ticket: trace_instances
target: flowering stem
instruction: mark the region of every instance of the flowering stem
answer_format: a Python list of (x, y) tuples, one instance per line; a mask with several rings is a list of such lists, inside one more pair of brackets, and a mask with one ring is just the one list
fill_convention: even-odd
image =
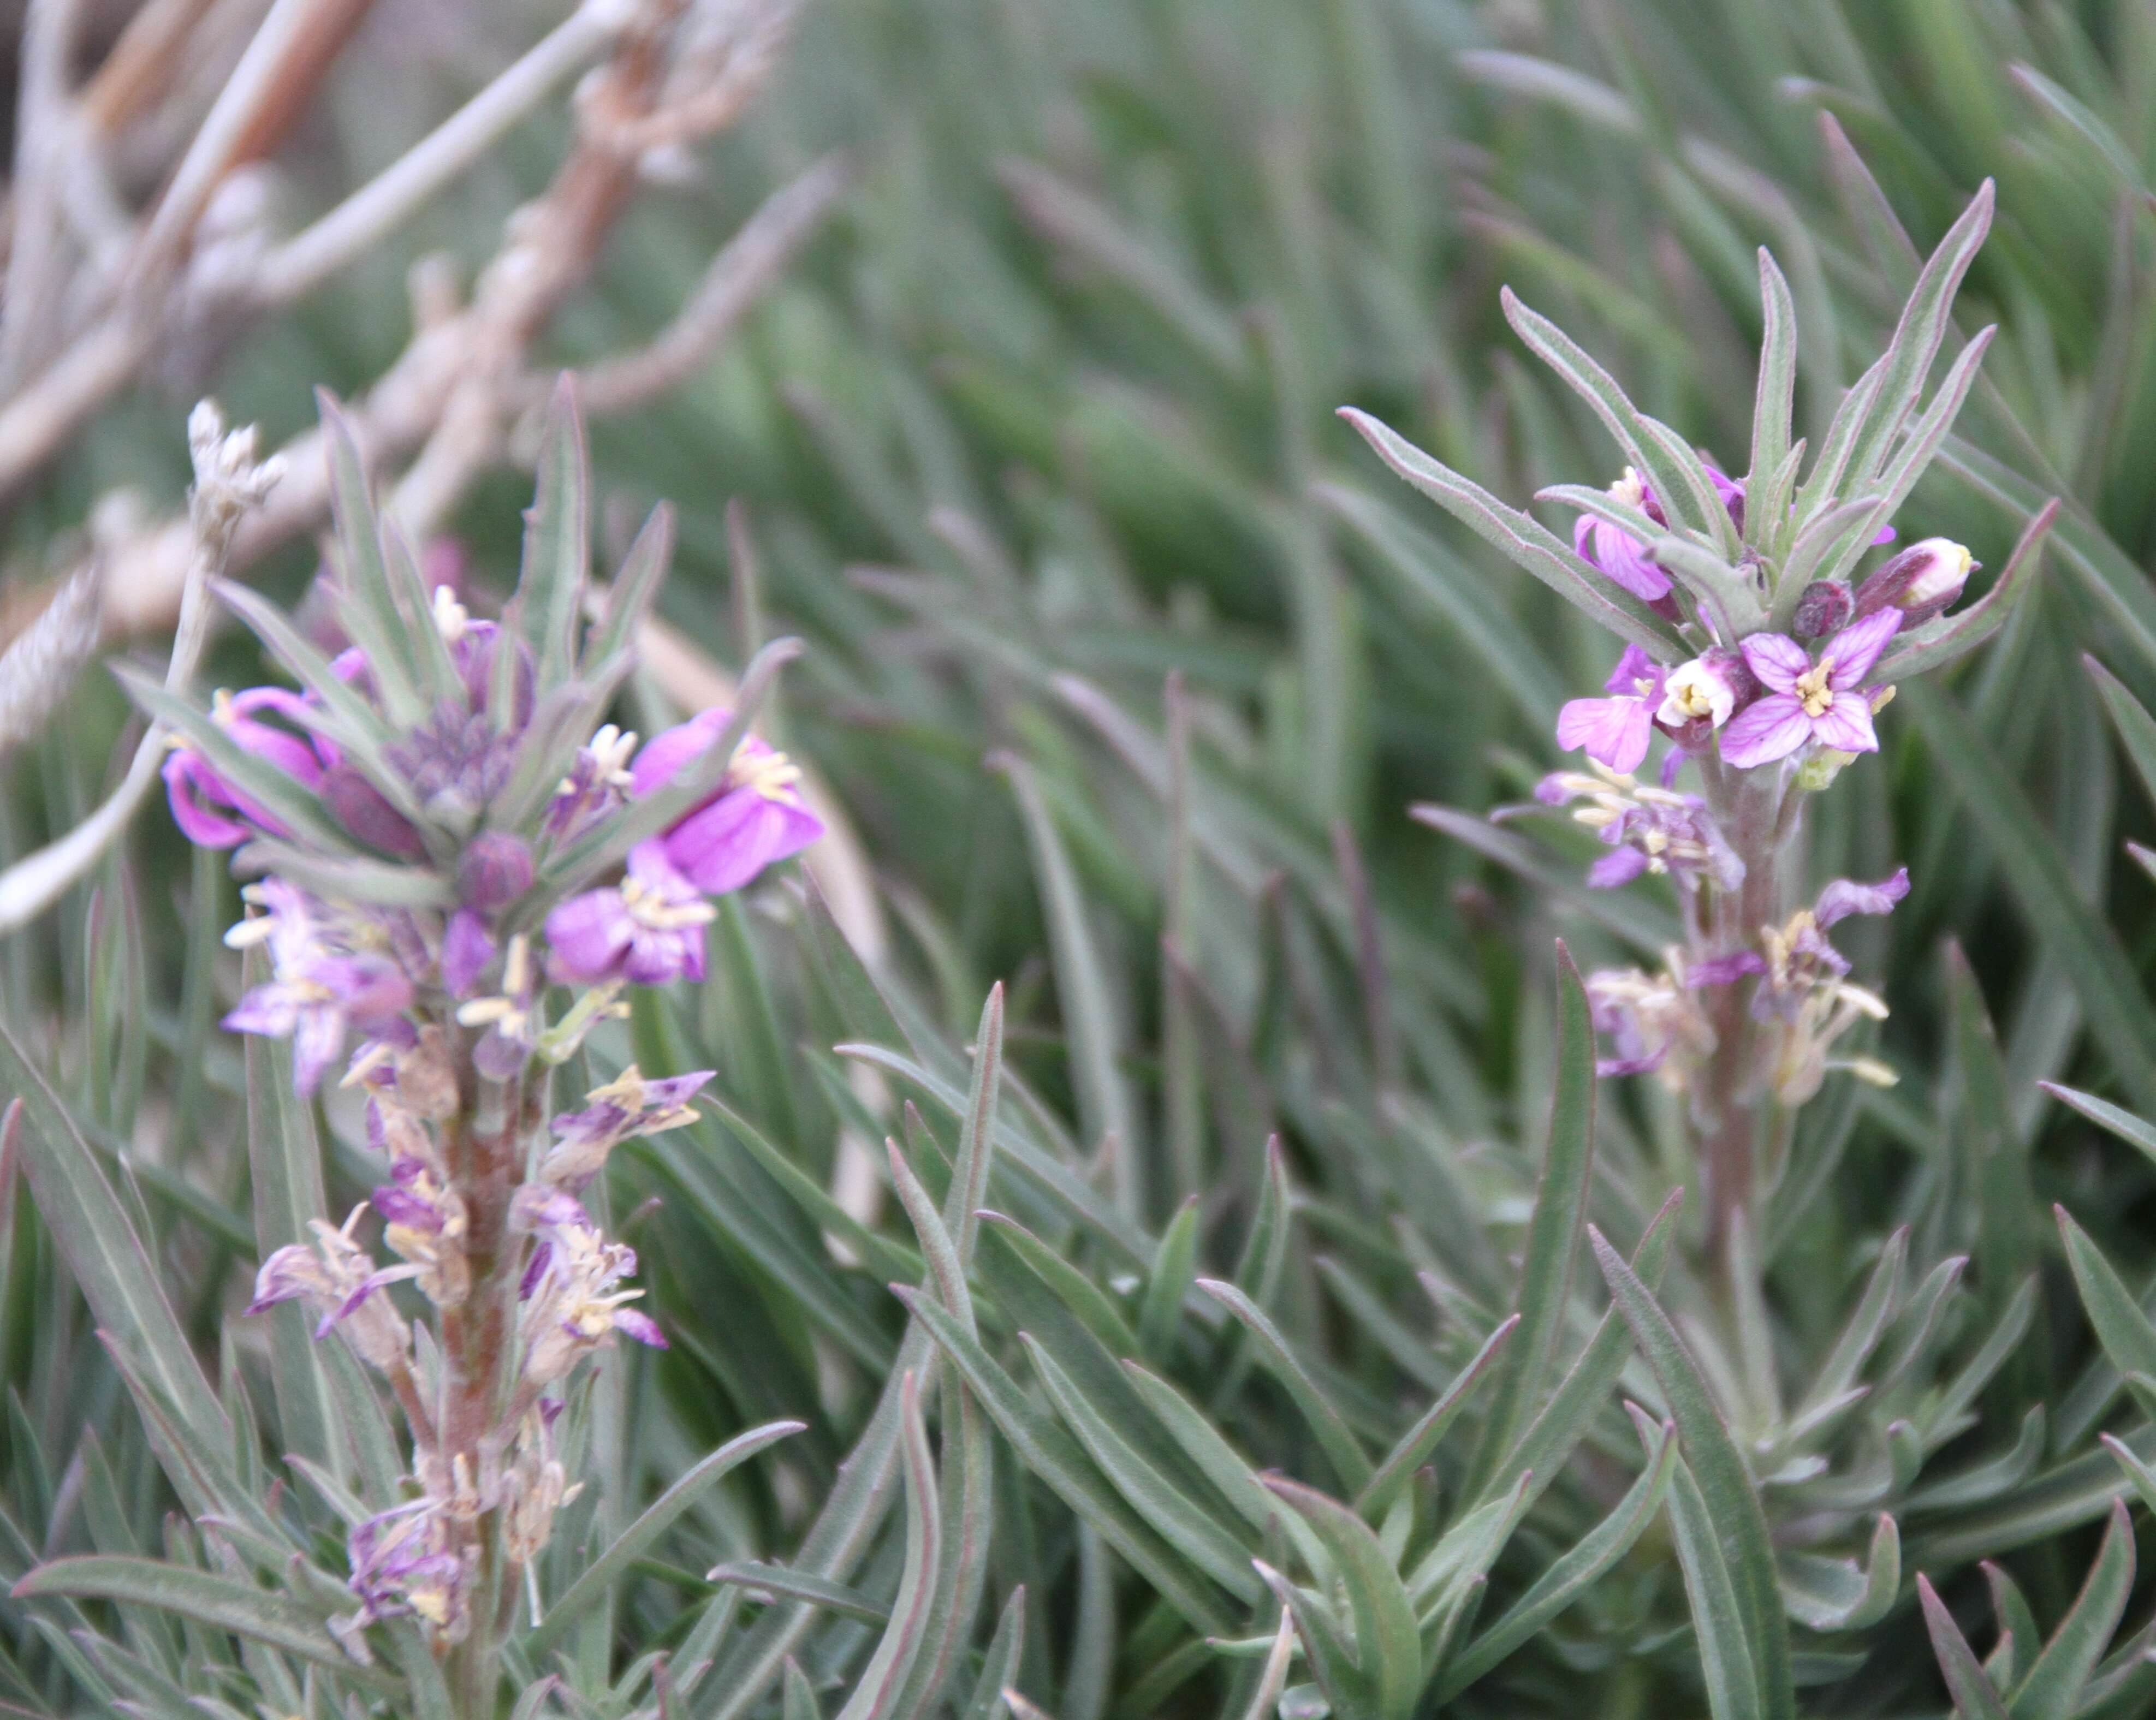
[[(1769, 1072), (1759, 1067), (1763, 1040), (1739, 986), (1709, 988), (1705, 1002), (1716, 1047), (1700, 1073), (1691, 1112), (1707, 1195), (1709, 1253), (1726, 1260), (1732, 1232), (1753, 1202), (1765, 1137), (1763, 1112), (1772, 1102)], [(1706, 930), (1708, 945), (1692, 950), (1696, 961), (1746, 949), (1763, 927), (1779, 925), (1789, 911), (1789, 857), (1802, 813), (1800, 793), (1775, 771), (1734, 772), (1716, 766), (1704, 774), (1710, 808), (1745, 868), (1743, 881), (1735, 891), (1717, 893)]]
[[(539, 1126), (539, 1094), (518, 1077), (499, 1081), (475, 1070), (472, 1053), (479, 1035), (459, 1029), (459, 1112), (443, 1127), (444, 1160), (469, 1216), (465, 1253), (472, 1275), (469, 1296), (442, 1313), (444, 1402), (439, 1458), (453, 1494), (476, 1486), (482, 1498), (491, 1498), (493, 1473), (501, 1465), (500, 1416), (507, 1399), (518, 1290), (519, 1255), (509, 1224), (511, 1204), (523, 1169), (523, 1143)], [(498, 1615), (503, 1575), (500, 1512), (490, 1503), (472, 1517), (466, 1532), (475, 1559), (471, 1577), (470, 1633), (449, 1654), (449, 1682), (460, 1714), (472, 1720), (492, 1716), (500, 1676)]]

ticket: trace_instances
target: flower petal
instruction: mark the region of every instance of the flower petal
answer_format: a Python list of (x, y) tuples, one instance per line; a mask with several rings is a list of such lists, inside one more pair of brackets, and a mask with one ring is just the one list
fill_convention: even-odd
[(1811, 737), (1812, 725), (1797, 699), (1778, 692), (1756, 701), (1737, 716), (1720, 732), (1719, 747), (1723, 762), (1736, 768), (1750, 768), (1784, 758), (1804, 744)]
[(1887, 642), (1899, 628), (1904, 618), (1903, 611), (1891, 604), (1856, 622), (1835, 636), (1826, 653), (1834, 661), (1829, 683), (1838, 691), (1856, 686), (1868, 673)]
[(1864, 752), (1879, 750), (1869, 703), (1860, 692), (1845, 692), (1836, 695), (1831, 706), (1812, 722), (1813, 735), (1821, 744), (1845, 752)]
[(1643, 544), (1624, 529), (1597, 519), (1582, 522), (1589, 526), (1589, 549), (1581, 553), (1619, 586), (1650, 603), (1667, 596), (1672, 588), (1668, 575), (1650, 558)]
[(1595, 861), (1589, 869), (1586, 881), (1590, 888), (1604, 889), (1619, 887), (1639, 876), (1649, 865), (1647, 856), (1637, 849), (1627, 845)]
[(1612, 698), (1569, 701), (1560, 711), (1556, 732), (1559, 744), (1567, 748), (1584, 748), (1589, 757), (1616, 771), (1629, 772), (1645, 757), (1651, 730), (1651, 708), (1640, 698)]
[(663, 1350), (670, 1347), (657, 1323), (648, 1316), (633, 1309), (624, 1307), (613, 1310), (611, 1321), (616, 1330), (641, 1343)]
[(579, 894), (557, 906), (548, 916), (544, 927), (551, 950), (549, 973), (556, 981), (567, 983), (588, 983), (613, 977), (634, 935), (634, 925), (616, 889), (604, 888)]
[[(1659, 698), (1664, 671), (1636, 644), (1627, 644), (1604, 685), (1605, 691), (1614, 696)], [(1640, 684), (1646, 682), (1655, 689), (1651, 694), (1645, 692)]]
[(1779, 634), (1763, 633), (1749, 636), (1741, 642), (1741, 649), (1748, 666), (1763, 685), (1773, 692), (1786, 695), (1793, 691), (1797, 679), (1812, 668), (1810, 655), (1794, 640)]
[(1685, 983), (1691, 988), (1731, 984), (1743, 976), (1764, 972), (1765, 964), (1762, 957), (1753, 951), (1742, 951), (1691, 963), (1684, 970)]
[(1905, 866), (1877, 884), (1866, 885), (1844, 879), (1834, 880), (1823, 889), (1813, 910), (1815, 924), (1823, 930), (1852, 914), (1887, 914), (1909, 893), (1910, 883), (1908, 870)]

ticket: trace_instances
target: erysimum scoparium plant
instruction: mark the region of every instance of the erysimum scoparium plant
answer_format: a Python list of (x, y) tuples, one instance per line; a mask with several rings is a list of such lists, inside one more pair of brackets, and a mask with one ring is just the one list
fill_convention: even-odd
[(1594, 829), (1609, 850), (1589, 871), (1590, 886), (1615, 890), (1650, 873), (1674, 882), (1684, 936), (1657, 971), (1609, 969), (1587, 977), (1606, 1076), (1653, 1073), (1682, 1096), (1708, 1209), (1710, 1249), (1725, 1257), (1786, 1159), (1799, 1109), (1833, 1075), (1891, 1085), (1891, 1069), (1840, 1044), (1888, 1008), (1876, 993), (1856, 983), (1828, 932), (1851, 914), (1887, 914), (1909, 889), (1905, 870), (1872, 881), (1810, 880), (1805, 863), (1806, 806), (1879, 744), (1876, 724), (1900, 681), (1953, 661), (1995, 633), (2026, 586), (2051, 514), (2040, 516), (1984, 597), (1961, 603), (1975, 562), (1963, 545), (1938, 537), (1900, 548), (1892, 520), (1943, 444), (1976, 377), (1990, 330), (1967, 341), (1926, 400), (1956, 290), (1989, 224), (1988, 186), (1947, 235), (1918, 279), (1887, 350), (1847, 393), (1815, 454), (1791, 436), (1795, 359), (1791, 294), (1770, 254), (1758, 254), (1764, 326), (1749, 472), (1735, 479), (1631, 403), (1606, 371), (1547, 320), (1507, 293), (1505, 311), (1521, 338), (1589, 402), (1628, 462), (1608, 489), (1563, 484), (1540, 498), (1580, 510), (1571, 547), (1363, 414), (1348, 415), (1394, 469), (1608, 627), (1622, 649), (1601, 695), (1573, 699), (1560, 711), (1554, 738), (1586, 766), (1553, 773), (1536, 793)]
[[(330, 1083), (360, 1091), (379, 1185), (342, 1218), (319, 1210), (319, 1168), (278, 1167), (275, 1183), (307, 1232), (263, 1259), (247, 1315), (296, 1314), (321, 1360), (284, 1358), (330, 1394), (357, 1474), (325, 1452), (293, 1461), (344, 1519), (341, 1574), (321, 1569), (274, 1506), (200, 1461), (174, 1476), (223, 1574), (92, 1558), (44, 1567), (38, 1592), (154, 1598), (325, 1661), (330, 1643), (362, 1688), (379, 1687), (380, 1650), (392, 1648), (418, 1712), (495, 1714), (512, 1620), (545, 1610), (535, 1572), (560, 1508), (580, 1491), (557, 1430), (600, 1350), (622, 1338), (664, 1348), (665, 1333), (637, 1305), (634, 1250), (608, 1235), (583, 1199), (616, 1145), (686, 1123), (710, 1071), (646, 1078), (634, 1066), (561, 1105), (556, 1095), (595, 1026), (628, 1012), (631, 989), (701, 978), (712, 904), (821, 834), (785, 758), (747, 732), (755, 706), (794, 645), (778, 641), (749, 668), (735, 708), (709, 710), (644, 742), (603, 720), (635, 664), (634, 639), (666, 570), (670, 523), (656, 513), (603, 593), (592, 588), (583, 437), (566, 383), (549, 415), (521, 580), (499, 620), (474, 618), (374, 511), (353, 439), (326, 402), (337, 511), (334, 655), (259, 595), (228, 583), (213, 588), (292, 681), (218, 696), (207, 710), (139, 678), (130, 687), (172, 737), (163, 771), (172, 817), (195, 844), (231, 850), (248, 911), (224, 941), (249, 952), (251, 983), (225, 1027), (289, 1046), (290, 1096), (305, 1101)], [(147, 1414), (189, 1420), (200, 1379), (169, 1354), (140, 1382)], [(778, 1423), (732, 1443), (730, 1465), (798, 1425)], [(237, 1579), (248, 1564), (274, 1576), (287, 1599)]]

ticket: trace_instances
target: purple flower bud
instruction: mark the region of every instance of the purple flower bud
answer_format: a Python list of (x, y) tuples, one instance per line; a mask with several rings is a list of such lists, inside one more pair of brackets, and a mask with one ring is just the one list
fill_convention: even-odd
[(450, 916), (445, 928), (439, 964), (443, 987), (459, 999), (470, 994), (480, 974), (496, 953), (495, 941), (488, 935), (480, 916), (470, 908), (459, 908)]
[(1800, 595), (1794, 617), (1793, 633), (1799, 640), (1815, 640), (1838, 631), (1848, 621), (1853, 603), (1848, 587), (1836, 582), (1816, 581), (1806, 586)]
[(483, 913), (491, 913), (514, 901), (529, 887), (534, 873), (529, 845), (521, 838), (506, 831), (491, 830), (480, 833), (468, 844), (459, 864), (457, 883), (459, 897), (467, 906)]
[(375, 787), (354, 768), (341, 762), (326, 773), (321, 784), (323, 798), (342, 826), (361, 841), (381, 851), (409, 860), (424, 857), (424, 849), (415, 829)]
[(1971, 572), (1979, 567), (1964, 546), (1940, 537), (1921, 541), (1890, 559), (1865, 581), (1856, 592), (1854, 614), (1859, 619), (1890, 606), (1903, 612), (1905, 626), (1914, 627), (1944, 612), (1959, 597)]

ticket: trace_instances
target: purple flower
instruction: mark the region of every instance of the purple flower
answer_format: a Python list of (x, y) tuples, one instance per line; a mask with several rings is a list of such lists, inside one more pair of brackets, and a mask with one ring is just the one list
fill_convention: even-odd
[(1589, 757), (1619, 773), (1630, 773), (1643, 761), (1649, 745), (1654, 714), (1662, 698), (1665, 682), (1664, 670), (1636, 646), (1627, 645), (1604, 686), (1609, 698), (1571, 700), (1560, 709), (1556, 731), (1558, 742), (1565, 749), (1584, 748)]
[(272, 962), (272, 979), (250, 990), (221, 1024), (228, 1029), (292, 1040), (295, 1089), (302, 1095), (312, 1093), (326, 1069), (341, 1055), (352, 1027), (371, 1032), (388, 1028), (413, 1002), (413, 988), (396, 962), (373, 952), (348, 952), (328, 941), (305, 894), (274, 877), (251, 887), (251, 893), (267, 911), (233, 928), (226, 941), (236, 946), (266, 941)]
[[(162, 770), (173, 818), (190, 840), (203, 847), (229, 848), (263, 834), (282, 837), (290, 834), (283, 824), (253, 798), (219, 774), (202, 755), (181, 742), (167, 757)], [(261, 721), (258, 712), (271, 712), (299, 724), (309, 706), (304, 697), (281, 688), (264, 686), (217, 696), (211, 715), (235, 745), (284, 772), (305, 788), (320, 789), (326, 768), (338, 762), (336, 749), (326, 742)]]
[(1592, 888), (1615, 888), (1647, 872), (1668, 873), (1689, 888), (1702, 879), (1722, 891), (1733, 890), (1744, 876), (1744, 864), (1722, 837), (1703, 800), (1695, 796), (1635, 783), (1623, 778), (1557, 772), (1537, 785), (1536, 798), (1546, 805), (1564, 805), (1584, 798), (1590, 803), (1573, 812), (1573, 819), (1592, 829), (1614, 850), (1590, 866), (1587, 881)]
[(431, 1137), (416, 1120), (377, 1101), (369, 1101), (368, 1122), (370, 1142), (389, 1154), (391, 1182), (373, 1189), (372, 1204), (385, 1222), (383, 1241), (408, 1263), (376, 1276), (385, 1282), (398, 1275), (413, 1278), (423, 1293), (439, 1307), (460, 1305), (469, 1296), (470, 1276), (464, 1246), (470, 1224), (465, 1202), (451, 1183)]
[[(798, 767), (752, 735), (737, 747), (721, 789), (668, 831), (664, 839), (669, 857), (679, 872), (706, 895), (723, 894), (743, 887), (766, 867), (799, 852), (823, 834), (823, 826), (799, 798)], [(713, 746), (732, 720), (732, 712), (715, 706), (654, 737), (640, 750), (631, 768), (633, 793), (641, 798), (672, 782)]]
[(705, 975), (703, 929), (716, 912), (670, 859), (667, 842), (650, 838), (631, 850), (623, 884), (585, 892), (559, 905), (548, 916), (544, 927), (551, 948), (549, 975), (558, 983), (577, 984), (626, 979), (639, 984), (660, 984), (684, 976), (700, 981)]
[[(1658, 608), (1665, 607), (1671, 589), (1671, 581), (1640, 540), (1621, 527), (1588, 515), (1574, 523), (1574, 552), (1625, 589)], [(1607, 492), (1614, 501), (1639, 509), (1657, 525), (1666, 526), (1666, 516), (1652, 488), (1630, 466)], [(1741, 530), (1743, 518), (1744, 486), (1708, 462), (1705, 469), (1721, 501)]]
[(368, 1363), (386, 1373), (405, 1368), (408, 1357), (406, 1330), (381, 1290), (387, 1279), (375, 1269), (373, 1260), (354, 1240), (353, 1233), (366, 1205), (355, 1206), (341, 1230), (319, 1219), (310, 1221), (315, 1242), (285, 1245), (266, 1257), (258, 1272), (254, 1295), (244, 1312), (251, 1316), (285, 1301), (304, 1298), (321, 1315), (314, 1336), (318, 1339), (341, 1325), (356, 1352)]
[(1760, 685), (1739, 651), (1717, 646), (1670, 671), (1664, 680), (1664, 694), (1655, 716), (1656, 723), (1690, 750), (1700, 750), (1710, 733), (1721, 727), (1758, 696)]
[[(1575, 521), (1574, 552), (1627, 591), (1661, 609), (1669, 599), (1672, 583), (1640, 540), (1620, 526), (1589, 515)], [(1653, 489), (1629, 466), (1607, 492), (1613, 500), (1639, 509), (1658, 526), (1666, 526), (1666, 517)], [(1707, 477), (1740, 531), (1744, 525), (1745, 486), (1743, 480), (1732, 479), (1710, 462), (1703, 462)], [(1884, 526), (1871, 541), (1877, 545), (1892, 542), (1896, 535), (1893, 526)]]
[(323, 799), (342, 827), (359, 840), (380, 851), (408, 860), (423, 859), (426, 850), (417, 830), (370, 780), (352, 765), (341, 761), (326, 772), (321, 787)]
[(452, 1549), (447, 1501), (429, 1494), (371, 1517), (354, 1527), (348, 1538), (349, 1588), (362, 1603), (356, 1614), (331, 1620), (331, 1627), (353, 1657), (364, 1663), (371, 1659), (360, 1635), (369, 1624), (382, 1619), (415, 1615), (440, 1642), (455, 1642), (468, 1634), (470, 1622), (468, 1599), (470, 1572), (467, 1555)]
[(643, 1295), (639, 1289), (616, 1288), (636, 1267), (635, 1252), (625, 1245), (607, 1241), (575, 1199), (556, 1188), (528, 1184), (518, 1190), (512, 1204), (512, 1224), (539, 1239), (521, 1286), (526, 1381), (542, 1387), (566, 1374), (582, 1357), (597, 1348), (617, 1332), (654, 1348), (667, 1348), (663, 1333), (649, 1317), (624, 1305)]
[(536, 1043), (543, 1023), (536, 1007), (540, 987), (536, 963), (531, 958), (528, 937), (521, 932), (510, 938), (502, 958), (498, 993), (474, 998), (459, 1006), (455, 1017), (461, 1024), (489, 1029), (473, 1050), (473, 1060), (483, 1074), (505, 1081), (521, 1069)]
[(1902, 612), (1890, 606), (1850, 626), (1828, 643), (1815, 665), (1803, 646), (1784, 634), (1755, 634), (1741, 642), (1746, 661), (1768, 691), (1730, 722), (1721, 735), (1721, 752), (1726, 763), (1747, 769), (1785, 757), (1810, 742), (1851, 754), (1878, 750), (1867, 691), (1860, 685), (1902, 620)]
[(1801, 592), (1792, 623), (1793, 634), (1801, 641), (1815, 640), (1836, 632), (1852, 618), (1852, 596), (1847, 585), (1829, 581), (1814, 581)]
[(708, 1070), (647, 1082), (632, 1065), (615, 1081), (589, 1091), (585, 1110), (555, 1118), (552, 1127), (559, 1138), (544, 1159), (540, 1173), (543, 1182), (573, 1191), (581, 1189), (602, 1167), (613, 1148), (625, 1139), (665, 1132), (694, 1121), (695, 1112), (690, 1102), (716, 1073)]
[(546, 833), (558, 842), (578, 833), (626, 801), (635, 783), (628, 766), (636, 749), (638, 737), (634, 731), (623, 732), (610, 723), (601, 727), (578, 752), (567, 774), (558, 785), (547, 814)]

